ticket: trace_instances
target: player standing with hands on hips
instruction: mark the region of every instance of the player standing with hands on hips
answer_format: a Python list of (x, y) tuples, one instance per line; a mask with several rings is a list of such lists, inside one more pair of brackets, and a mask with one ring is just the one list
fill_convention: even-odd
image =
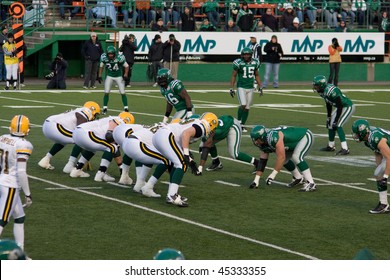
[(230, 82), (230, 94), (233, 98), (235, 95), (234, 86), (237, 79), (237, 95), (240, 105), (238, 108), (238, 115), (237, 119), (240, 121), (242, 128), (242, 132), (247, 132), (247, 130), (243, 127), (247, 120), (249, 114), (249, 110), (252, 102), (254, 89), (255, 80), (258, 86), (258, 91), (261, 97), (263, 93), (261, 86), (261, 83), (259, 75), (258, 70), (260, 66), (260, 62), (257, 58), (252, 58), (253, 52), (251, 49), (246, 47), (241, 52), (241, 58), (234, 60), (233, 65), (233, 70)]
[[(103, 108), (102, 113), (104, 116), (107, 112), (107, 107), (109, 100), (109, 96), (113, 81), (117, 84), (122, 98), (122, 102), (124, 107), (124, 111), (128, 113), (128, 105), (127, 98), (125, 94), (125, 85), (123, 79), (127, 79), (128, 76), (129, 66), (125, 58), (122, 54), (117, 54), (115, 47), (109, 46), (107, 49), (107, 53), (104, 53), (101, 55), (99, 72), (97, 80), (100, 84), (102, 81), (102, 77), (103, 69), (106, 68), (106, 77), (104, 87), (104, 91)], [(122, 76), (122, 68), (124, 68), (124, 73)]]

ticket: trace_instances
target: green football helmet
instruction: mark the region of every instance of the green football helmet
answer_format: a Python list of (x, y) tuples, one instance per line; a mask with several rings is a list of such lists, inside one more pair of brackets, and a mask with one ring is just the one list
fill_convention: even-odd
[(15, 241), (6, 239), (0, 241), (0, 260), (26, 260), (26, 255), (22, 249), (17, 245)]
[(172, 75), (170, 70), (166, 68), (161, 68), (163, 69), (158, 70), (157, 77), (157, 83), (162, 87), (167, 87), (167, 86), (173, 79)]
[(364, 141), (369, 132), (369, 124), (367, 120), (359, 119), (355, 121), (352, 126), (352, 135), (353, 139), (359, 142), (362, 141)]
[(242, 49), (241, 54), (241, 58), (246, 62), (250, 62), (252, 58), (253, 51), (250, 48), (246, 47)]
[(158, 252), (154, 257), (154, 260), (185, 260), (185, 258), (183, 254), (179, 251), (175, 249), (170, 248), (166, 248), (159, 251)]
[(267, 129), (262, 125), (256, 125), (252, 130), (250, 134), (250, 136), (255, 146), (259, 146), (260, 145), (256, 142), (259, 138), (261, 142), (266, 142), (267, 133)]
[(116, 54), (116, 48), (113, 46), (108, 46), (107, 49), (107, 56), (111, 59), (115, 58)]
[(322, 75), (318, 75), (314, 77), (313, 82), (313, 91), (314, 91), (318, 93), (323, 93), (327, 85), (327, 80), (325, 76)]

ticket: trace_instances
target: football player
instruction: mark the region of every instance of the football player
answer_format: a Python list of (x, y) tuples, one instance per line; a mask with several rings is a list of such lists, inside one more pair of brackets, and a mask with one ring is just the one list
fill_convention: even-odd
[[(102, 77), (103, 69), (106, 68), (106, 77), (104, 85), (104, 91), (103, 108), (102, 113), (104, 116), (107, 112), (107, 107), (109, 100), (109, 96), (113, 82), (117, 84), (122, 98), (122, 102), (124, 107), (124, 111), (128, 113), (128, 106), (127, 97), (125, 93), (125, 87), (123, 78), (127, 79), (128, 75), (129, 67), (123, 55), (117, 53), (115, 47), (109, 46), (107, 49), (107, 53), (102, 53), (100, 60), (100, 65), (99, 72), (97, 80), (100, 84), (102, 81)], [(124, 68), (124, 72), (122, 76), (122, 68)]]
[[(241, 125), (244, 126), (248, 118), (249, 112), (250, 107), (252, 102), (254, 89), (254, 82), (256, 81), (258, 88), (258, 90), (261, 97), (263, 93), (261, 86), (260, 87), (261, 83), (259, 75), (258, 70), (260, 66), (260, 62), (257, 58), (252, 58), (253, 51), (249, 48), (244, 48), (241, 52), (241, 58), (234, 60), (233, 65), (233, 70), (230, 82), (230, 94), (233, 98), (235, 95), (234, 87), (237, 79), (237, 95), (240, 105), (238, 108), (238, 115), (237, 119), (240, 121)], [(248, 132), (244, 127), (242, 129), (243, 132)]]
[(166, 199), (167, 203), (183, 207), (187, 207), (188, 205), (186, 198), (180, 196), (178, 193), (179, 186), (186, 171), (188, 166), (191, 168), (193, 174), (197, 175), (199, 171), (195, 162), (190, 156), (189, 149), (189, 144), (203, 137), (208, 137), (218, 126), (218, 119), (214, 113), (206, 112), (198, 119), (187, 119), (183, 120), (178, 123), (173, 123), (159, 128), (153, 137), (153, 144), (162, 155), (172, 162), (173, 166), (170, 175), (170, 182)]
[[(336, 150), (335, 143), (335, 136), (337, 131), (341, 144), (341, 149), (335, 155), (348, 155), (350, 152), (348, 148), (344, 131), (342, 127), (349, 119), (355, 111), (355, 107), (352, 101), (345, 95), (341, 91), (338, 87), (332, 84), (328, 84), (326, 77), (322, 75), (314, 76), (313, 83), (313, 90), (319, 94), (326, 102), (327, 116), (326, 126), (328, 130), (328, 139), (329, 141), (327, 147), (321, 149), (321, 151), (325, 151), (332, 152)], [(332, 113), (332, 107), (336, 108)]]
[[(53, 115), (47, 118), (43, 124), (42, 130), (45, 137), (51, 140), (55, 143), (47, 154), (37, 164), (44, 169), (53, 170), (55, 167), (50, 164), (51, 158), (64, 148), (65, 145), (70, 144), (74, 144), (74, 141), (72, 137), (74, 129), (79, 125), (86, 122), (95, 120), (100, 115), (100, 107), (96, 102), (88, 101), (80, 108), (56, 115)], [(81, 152), (81, 148), (77, 145), (74, 145), (71, 155), (69, 158), (68, 162), (63, 169), (63, 172), (69, 174), (75, 166), (77, 161), (77, 158)]]
[(173, 107), (176, 109), (176, 112), (172, 119), (182, 119), (191, 117), (193, 113), (193, 105), (190, 97), (181, 81), (173, 78), (170, 70), (166, 68), (161, 68), (163, 69), (158, 70), (157, 77), (157, 82), (160, 87), (160, 91), (166, 100), (166, 112), (163, 118), (163, 123), (168, 123), (169, 117), (172, 111)]
[(368, 212), (373, 214), (390, 213), (390, 209), (388, 201), (387, 184), (390, 171), (390, 131), (377, 127), (370, 126), (367, 120), (359, 119), (354, 122), (352, 126), (352, 135), (355, 140), (359, 142), (363, 141), (365, 145), (374, 151), (377, 168), (374, 173), (377, 181), (376, 182), (379, 195), (379, 202), (377, 206)]
[(201, 152), (201, 158), (200, 163), (198, 169), (201, 175), (209, 152), (212, 158), (212, 164), (205, 170), (210, 171), (218, 170), (223, 168), (223, 166), (219, 159), (216, 144), (221, 141), (225, 139), (227, 140), (229, 154), (233, 159), (237, 159), (241, 161), (253, 164), (256, 168), (258, 160), (250, 156), (245, 153), (239, 151), (241, 142), (242, 135), (241, 126), (239, 121), (233, 117), (228, 115), (223, 115), (218, 118), (218, 126), (215, 130), (215, 133), (211, 134), (207, 139), (203, 138), (200, 148)]
[[(110, 140), (110, 142), (114, 142), (120, 146), (123, 147), (125, 141), (131, 135), (135, 132), (139, 130), (144, 128), (144, 126), (139, 124), (130, 124), (122, 123), (124, 124), (119, 124), (113, 131), (112, 136), (113, 139), (108, 139), (107, 138), (112, 138), (109, 136), (107, 136), (111, 133), (106, 134), (106, 138), (108, 140)], [(130, 185), (134, 182), (133, 181), (129, 176), (129, 171), (131, 163), (133, 158), (128, 156), (129, 155), (125, 154), (122, 160), (122, 171), (120, 179), (118, 182), (119, 184)]]
[[(144, 196), (151, 197), (161, 197), (161, 195), (155, 193), (153, 189), (157, 180), (152, 184), (145, 184), (146, 178), (152, 166), (157, 164), (157, 167), (152, 177), (160, 178), (164, 172), (168, 169), (170, 162), (153, 146), (153, 136), (162, 125), (161, 124), (157, 124), (150, 127), (144, 127), (136, 131), (124, 140), (122, 147), (125, 154), (136, 161), (136, 169), (137, 181), (132, 191), (141, 192)], [(115, 135), (116, 130), (114, 132), (114, 139)]]
[(120, 153), (118, 144), (114, 142), (112, 134), (113, 131), (116, 126), (122, 123), (130, 124), (134, 124), (134, 116), (128, 112), (121, 112), (118, 117), (108, 117), (98, 120), (82, 124), (76, 127), (73, 133), (73, 138), (75, 143), (84, 149), (80, 158), (74, 169), (70, 172), (70, 177), (89, 177), (90, 175), (82, 170), (84, 164), (90, 160), (94, 155), (96, 151), (104, 151), (99, 169), (95, 176), (94, 180), (98, 182), (106, 181), (107, 182), (112, 182), (116, 180), (106, 172), (113, 157), (120, 169), (121, 168), (122, 160)]
[[(23, 115), (17, 115), (12, 118), (9, 129), (10, 133), (0, 136), (0, 237), (4, 228), (7, 224), (11, 216), (14, 218), (14, 226), (13, 231), (15, 240), (18, 246), (23, 250), (24, 248), (24, 226), (25, 216), (24, 207), (28, 207), (32, 205), (32, 200), (27, 173), (27, 162), (33, 150), (32, 144), (26, 139), (30, 129), (30, 123), (28, 118)], [(23, 206), (20, 196), (20, 187), (25, 195), (25, 203)]]
[(277, 157), (273, 172), (266, 178), (266, 184), (270, 185), (283, 166), (293, 174), (293, 180), (287, 187), (293, 187), (306, 181), (304, 185), (299, 191), (307, 192), (316, 190), (316, 186), (307, 163), (304, 159), (312, 145), (314, 140), (312, 132), (309, 129), (300, 127), (280, 127), (267, 129), (262, 125), (258, 125), (251, 130), (251, 137), (254, 145), (260, 148), (261, 152), (259, 162), (256, 171), (256, 175), (254, 181), (250, 186), (250, 188), (257, 188), (259, 184), (259, 180), (265, 169), (268, 159), (270, 153), (275, 153)]

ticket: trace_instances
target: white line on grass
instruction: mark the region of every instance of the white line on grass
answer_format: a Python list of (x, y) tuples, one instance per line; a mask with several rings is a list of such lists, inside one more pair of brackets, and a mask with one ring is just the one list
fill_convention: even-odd
[(229, 185), (227, 186), (241, 187), (240, 185), (224, 181), (219, 180), (215, 180), (217, 181), (213, 181), (220, 184)]
[(44, 179), (37, 177), (29, 175), (30, 178), (39, 181), (52, 185), (64, 188), (88, 195), (115, 202), (133, 207), (142, 210), (162, 216), (185, 223), (219, 233), (239, 239), (243, 240), (274, 249), (295, 255), (300, 256), (304, 258), (314, 260), (318, 259), (316, 257), (295, 251), (272, 244), (237, 234), (220, 229), (210, 226), (187, 219), (183, 218), (167, 213), (139, 205), (126, 201), (95, 193), (89, 191), (71, 187)]
[[(86, 190), (89, 190), (102, 189), (102, 187), (78, 187), (74, 189)], [(69, 189), (61, 187), (57, 187), (59, 188), (45, 188), (45, 190), (69, 190)]]

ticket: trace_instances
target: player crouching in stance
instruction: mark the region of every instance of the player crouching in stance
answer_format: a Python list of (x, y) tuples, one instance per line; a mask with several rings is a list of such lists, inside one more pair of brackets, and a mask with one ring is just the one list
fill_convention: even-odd
[[(329, 141), (328, 146), (320, 150), (330, 152), (335, 151), (335, 139), (336, 131), (340, 139), (341, 145), (341, 149), (335, 155), (348, 155), (350, 152), (348, 148), (344, 131), (342, 127), (349, 119), (355, 111), (355, 107), (350, 99), (345, 95), (341, 91), (338, 87), (332, 84), (328, 84), (325, 76), (321, 75), (314, 77), (313, 82), (313, 91), (317, 92), (326, 102), (327, 116), (326, 126), (328, 130), (328, 137)], [(332, 107), (336, 108), (332, 113)]]
[(226, 139), (228, 147), (229, 155), (234, 159), (253, 164), (253, 165), (257, 166), (258, 160), (252, 157), (247, 154), (240, 151), (240, 146), (241, 142), (242, 134), (241, 126), (239, 121), (233, 117), (228, 115), (223, 115), (218, 118), (218, 126), (215, 130), (215, 133), (212, 133), (207, 139), (203, 138), (200, 148), (201, 152), (201, 158), (200, 163), (198, 169), (201, 174), (207, 159), (209, 152), (212, 158), (212, 164), (205, 170), (210, 171), (218, 170), (223, 168), (222, 164), (219, 159), (216, 144), (222, 140)]
[[(102, 113), (103, 115), (107, 114), (107, 107), (109, 100), (109, 96), (113, 82), (115, 82), (118, 86), (125, 112), (128, 112), (128, 104), (127, 97), (125, 93), (125, 86), (123, 78), (127, 79), (128, 76), (129, 66), (126, 61), (124, 56), (120, 54), (117, 54), (115, 47), (109, 46), (107, 49), (107, 53), (102, 53), (100, 60), (100, 66), (97, 80), (100, 84), (102, 82), (102, 78), (103, 68), (106, 67), (106, 77), (104, 85), (104, 91), (103, 108)], [(122, 76), (122, 68), (124, 68), (124, 72)]]
[(251, 137), (255, 146), (259, 147), (261, 151), (254, 181), (250, 186), (250, 188), (258, 188), (260, 178), (264, 171), (268, 160), (269, 154), (274, 152), (277, 157), (274, 169), (270, 175), (266, 178), (266, 184), (270, 185), (283, 166), (293, 174), (293, 180), (287, 187), (293, 187), (304, 182), (306, 182), (303, 188), (299, 189), (299, 191), (307, 192), (316, 190), (316, 186), (307, 163), (304, 158), (313, 144), (314, 140), (312, 132), (306, 128), (296, 127), (280, 127), (267, 129), (262, 125), (257, 125), (251, 132)]
[(118, 117), (108, 117), (98, 120), (82, 124), (76, 127), (73, 133), (73, 138), (76, 144), (83, 148), (84, 150), (75, 168), (70, 172), (70, 177), (89, 177), (90, 175), (82, 171), (84, 164), (90, 160), (97, 151), (104, 151), (99, 169), (95, 176), (94, 180), (98, 182), (112, 182), (116, 180), (106, 172), (113, 158), (121, 169), (122, 159), (120, 153), (118, 144), (113, 141), (112, 136), (106, 134), (112, 134), (112, 132), (116, 126), (122, 123), (130, 124), (134, 124), (134, 116), (128, 112), (121, 112)]
[(376, 178), (377, 187), (379, 195), (379, 202), (377, 206), (368, 212), (373, 214), (390, 213), (390, 209), (388, 201), (387, 183), (390, 172), (390, 131), (388, 131), (378, 127), (374, 127), (369, 125), (368, 121), (360, 119), (353, 122), (352, 128), (353, 138), (359, 142), (363, 141), (365, 145), (374, 151), (377, 168), (375, 170), (374, 175)]
[[(233, 65), (233, 70), (230, 82), (230, 94), (233, 98), (235, 95), (234, 86), (237, 78), (237, 95), (240, 105), (238, 109), (238, 116), (237, 118), (240, 122), (242, 126), (244, 126), (247, 120), (249, 114), (249, 110), (252, 103), (253, 98), (254, 86), (254, 82), (257, 83), (260, 96), (262, 96), (263, 92), (261, 87), (261, 83), (258, 70), (260, 66), (260, 63), (258, 59), (252, 57), (253, 51), (249, 48), (244, 48), (241, 52), (241, 58), (234, 60)], [(243, 127), (243, 132), (248, 131)]]
[[(50, 164), (51, 158), (64, 148), (65, 145), (70, 144), (74, 144), (73, 136), (73, 132), (77, 126), (83, 123), (95, 120), (100, 113), (100, 106), (95, 102), (89, 101), (84, 104), (84, 107), (48, 117), (43, 124), (42, 130), (45, 137), (51, 140), (55, 143), (47, 154), (37, 164), (44, 169), (53, 170), (55, 167)], [(73, 149), (69, 158), (68, 162), (63, 169), (63, 172), (69, 174), (76, 165), (77, 159), (82, 150), (78, 145), (74, 145)]]
[[(24, 248), (24, 227), (25, 213), (23, 208), (31, 206), (32, 201), (27, 174), (27, 161), (32, 153), (33, 147), (31, 143), (26, 138), (29, 132), (29, 119), (23, 115), (17, 115), (12, 118), (9, 129), (11, 133), (0, 136), (0, 218), (0, 237), (4, 227), (8, 224), (11, 215), (14, 219), (14, 227), (13, 231), (15, 240), (18, 246), (23, 250)], [(25, 205), (22, 204), (19, 193), (21, 188), (25, 195)]]
[(188, 207), (187, 199), (179, 195), (178, 192), (179, 186), (188, 167), (190, 167), (195, 176), (199, 172), (195, 161), (190, 157), (189, 150), (189, 144), (203, 137), (208, 137), (218, 126), (218, 119), (216, 115), (207, 111), (198, 119), (191, 119), (183, 120), (178, 123), (173, 123), (162, 127), (158, 129), (153, 138), (153, 144), (159, 152), (173, 164), (173, 167), (170, 174), (170, 182), (166, 199), (166, 202), (172, 204), (183, 207)]

